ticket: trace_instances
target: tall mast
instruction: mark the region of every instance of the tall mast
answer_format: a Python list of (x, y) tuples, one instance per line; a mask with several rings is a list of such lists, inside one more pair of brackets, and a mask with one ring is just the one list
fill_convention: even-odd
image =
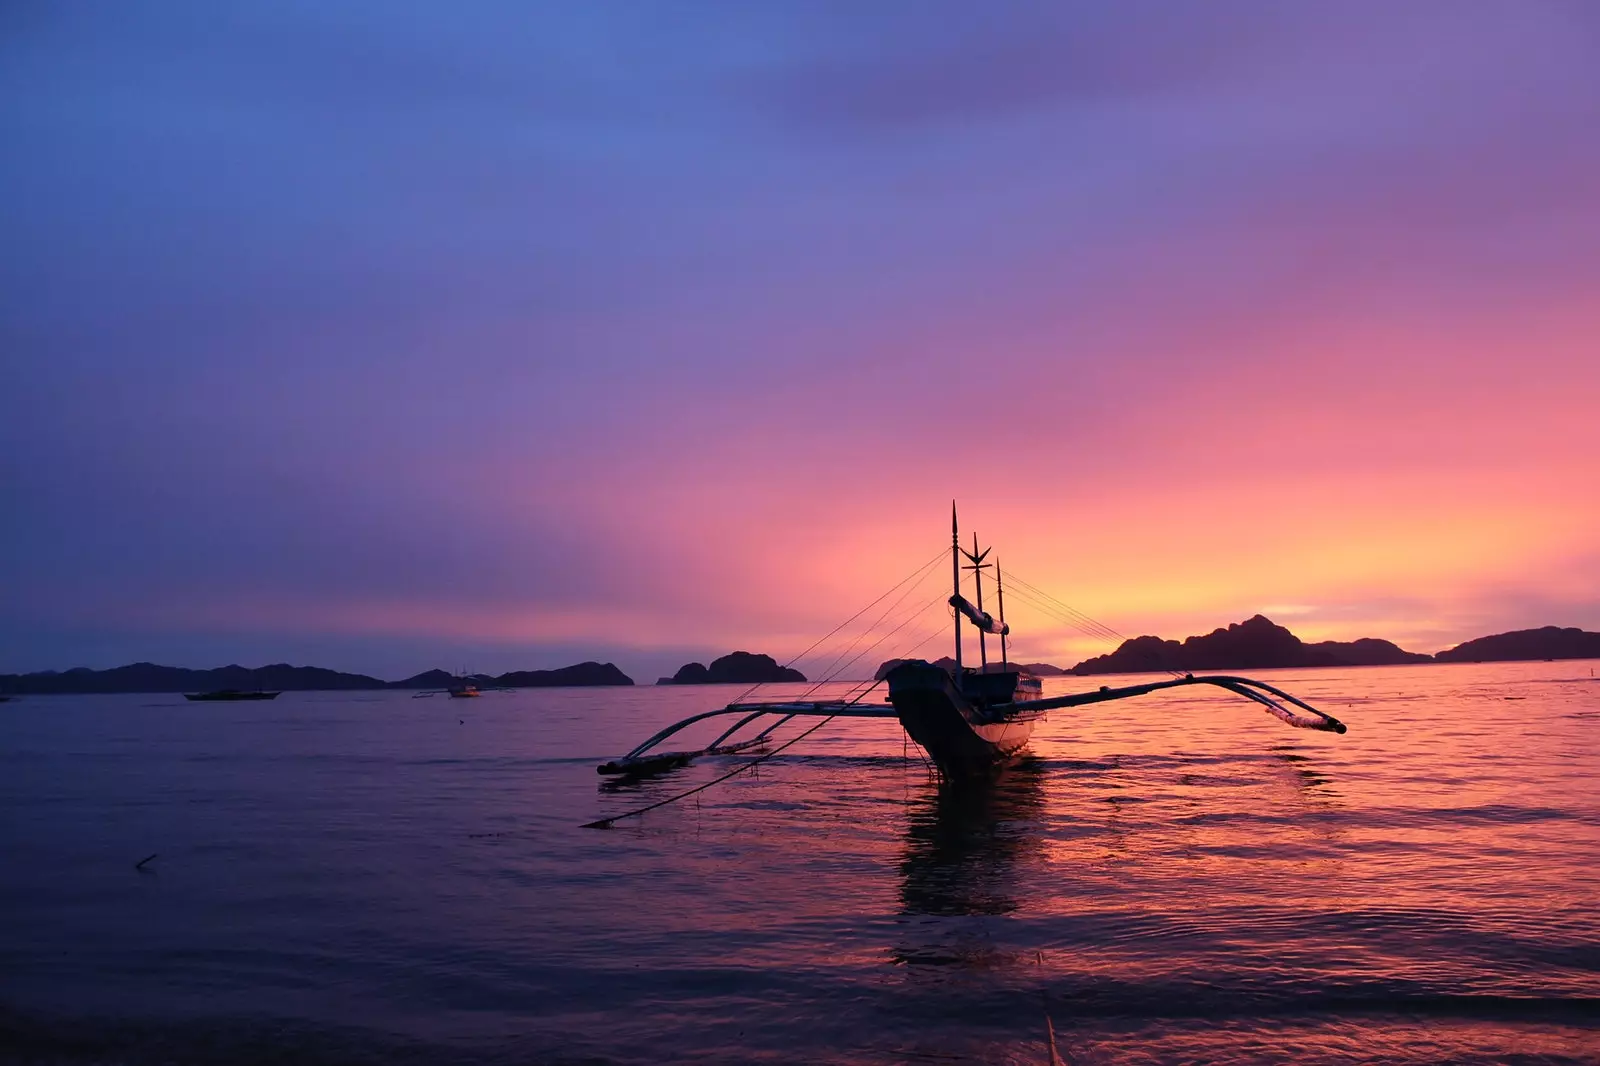
[[(973, 563), (976, 593), (976, 606), (981, 616), (983, 612), (983, 604), (981, 570), (982, 566), (976, 531), (973, 535), (974, 547), (971, 556)], [(986, 672), (987, 663), (986, 646), (986, 632), (981, 627), (979, 631), (980, 643), (980, 657), (982, 672)]]
[[(976, 590), (977, 603), (976, 610), (978, 614), (973, 618), (987, 617), (982, 610), (982, 586), (981, 571), (994, 565), (983, 561), (992, 549), (979, 550), (977, 537), (974, 532), (974, 548), (970, 553), (957, 548), (958, 552), (969, 560), (970, 564), (962, 568), (973, 570)], [(987, 667), (986, 637), (987, 629), (974, 621), (979, 631), (980, 645), (980, 654), (983, 666)], [(970, 603), (968, 609), (973, 609)]]
[(995, 562), (999, 619), (1001, 626), (1001, 640), (1002, 664), (1004, 669), (1009, 670), (1007, 650), (1007, 635), (1008, 631), (1005, 622), (1003, 595), (1003, 585), (1002, 572), (997, 556)]
[[(952, 500), (952, 554), (953, 596), (960, 596), (960, 555), (959, 536), (956, 512), (956, 502)], [(961, 677), (962, 663), (961, 622), (961, 611), (955, 610), (955, 657), (957, 678)]]

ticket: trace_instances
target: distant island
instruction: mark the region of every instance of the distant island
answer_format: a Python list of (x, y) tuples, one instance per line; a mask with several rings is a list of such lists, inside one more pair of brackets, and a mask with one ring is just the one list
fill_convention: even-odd
[(1600, 633), (1587, 632), (1579, 629), (1548, 626), (1537, 629), (1516, 631), (1474, 639), (1437, 654), (1434, 659), (1444, 662), (1478, 662), (1600, 658)]
[(1241, 623), (1235, 623), (1202, 636), (1190, 636), (1182, 642), (1144, 635), (1125, 641), (1115, 651), (1077, 664), (1070, 672), (1080, 675), (1135, 672), (1391, 665), (1432, 662), (1479, 662), (1587, 658), (1600, 658), (1600, 634), (1554, 627), (1498, 634), (1469, 641), (1433, 656), (1405, 651), (1389, 641), (1374, 638), (1308, 643), (1259, 614)]
[[(252, 669), (234, 665), (208, 670), (194, 670), (143, 663), (99, 671), (82, 668), (0, 676), (0, 691), (12, 694), (68, 694), (169, 693), (225, 689), (298, 691), (319, 690), (324, 691), (447, 688), (457, 677), (443, 670), (428, 671), (400, 681), (388, 682), (365, 675), (279, 663)], [(496, 676), (478, 675), (469, 679), (481, 687), (631, 686), (635, 683), (613, 664), (590, 661), (553, 670), (517, 671)]]
[(611, 686), (633, 686), (634, 681), (613, 664), (588, 661), (574, 665), (550, 670), (518, 671), (503, 674), (494, 680), (499, 686), (513, 688), (548, 687)]
[(657, 685), (719, 684), (724, 683), (753, 684), (773, 682), (791, 682), (804, 683), (808, 679), (799, 671), (778, 665), (772, 656), (736, 651), (712, 661), (709, 667), (698, 662), (690, 662), (681, 667), (671, 678), (659, 678)]
[(1235, 623), (1202, 636), (1191, 636), (1181, 642), (1144, 635), (1124, 641), (1114, 652), (1085, 660), (1072, 668), (1073, 675), (1144, 672), (1303, 667), (1390, 665), (1433, 661), (1431, 656), (1405, 651), (1388, 641), (1368, 637), (1349, 642), (1326, 641), (1308, 645), (1287, 629), (1259, 614), (1241, 623)]
[[(1066, 671), (1042, 662), (1012, 667), (1040, 676), (1180, 671), (1184, 672), (1280, 668), (1369, 666), (1437, 662), (1482, 662), (1600, 658), (1600, 634), (1573, 628), (1546, 627), (1478, 638), (1433, 655), (1406, 651), (1389, 641), (1375, 638), (1308, 643), (1261, 615), (1180, 641), (1145, 635), (1126, 640), (1113, 652), (1084, 660)], [(874, 678), (881, 681), (893, 667), (906, 660), (892, 659), (880, 664)], [(954, 660), (944, 656), (933, 664), (954, 671)], [(998, 664), (990, 662), (990, 671), (1000, 669)]]

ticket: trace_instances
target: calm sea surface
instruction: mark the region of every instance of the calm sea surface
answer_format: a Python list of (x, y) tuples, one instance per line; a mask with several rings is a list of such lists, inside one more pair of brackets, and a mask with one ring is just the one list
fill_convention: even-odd
[[(721, 687), (517, 691), (464, 702), (393, 694), (288, 693), (272, 703), (197, 705), (170, 696), (34, 697), (0, 707), (0, 1058), (45, 1062), (1048, 1062), (1047, 1016), (1067, 1063), (1296, 1062), (1576, 1063), (1600, 1061), (1600, 685), (1593, 662), (1262, 672), (1350, 724), (1345, 737), (1295, 730), (1230, 696), (1156, 696), (1051, 715), (1023, 765), (978, 794), (942, 794), (894, 721), (835, 722), (750, 773), (605, 832), (578, 826), (709, 780), (742, 760), (712, 758), (648, 783), (609, 789), (593, 768), (675, 718), (719, 705), (738, 693)], [(1085, 683), (1047, 681), (1047, 694)]]

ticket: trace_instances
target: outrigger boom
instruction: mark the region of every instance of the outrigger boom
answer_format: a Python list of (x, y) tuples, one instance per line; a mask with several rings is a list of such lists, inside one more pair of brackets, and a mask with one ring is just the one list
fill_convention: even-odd
[[(716, 710), (693, 715), (663, 729), (620, 758), (600, 765), (596, 770), (603, 775), (641, 775), (681, 766), (700, 756), (733, 754), (762, 744), (773, 731), (797, 717), (898, 718), (894, 707), (837, 701), (790, 701), (766, 703), (734, 703)], [(1278, 688), (1253, 679), (1230, 675), (1191, 675), (1173, 679), (1058, 696), (1008, 705), (1012, 710), (1038, 712), (1128, 698), (1177, 687), (1204, 684), (1223, 688), (1263, 705), (1272, 714), (1293, 727), (1344, 734), (1348, 729), (1342, 722)], [(693, 750), (658, 752), (652, 751), (658, 744), (697, 722), (721, 716), (742, 715), (739, 720), (707, 746)], [(738, 730), (767, 715), (778, 718), (752, 737), (736, 742), (729, 742)], [(1308, 713), (1298, 715), (1277, 701), (1283, 700)]]
[[(597, 772), (606, 775), (636, 775), (656, 772), (685, 764), (698, 756), (730, 754), (762, 744), (774, 730), (796, 717), (895, 718), (896, 714), (891, 707), (840, 701), (791, 701), (768, 703), (734, 703), (720, 709), (701, 713), (682, 720), (660, 731), (621, 757), (597, 766)], [(735, 714), (744, 715), (706, 747), (694, 750), (650, 753), (655, 746), (692, 724), (715, 717)], [(754, 736), (739, 742), (729, 742), (734, 733), (749, 724), (770, 714), (778, 717)]]
[[(948, 601), (954, 610), (956, 660), (952, 669), (920, 660), (906, 660), (891, 668), (879, 683), (888, 684), (888, 704), (861, 704), (864, 692), (849, 700), (813, 701), (737, 702), (681, 720), (653, 735), (623, 756), (596, 767), (602, 775), (642, 775), (682, 765), (701, 755), (730, 754), (761, 745), (774, 730), (797, 717), (896, 718), (947, 778), (982, 774), (1007, 760), (1026, 744), (1036, 723), (1052, 710), (1117, 700), (1192, 685), (1211, 685), (1251, 700), (1290, 726), (1344, 734), (1345, 724), (1273, 685), (1239, 675), (1187, 675), (1163, 680), (1042, 698), (1039, 681), (1010, 666), (1004, 641), (1011, 631), (1005, 622), (1001, 578), (997, 565), (994, 573), (1000, 617), (995, 619), (982, 609), (986, 550), (962, 551), (952, 505), (952, 565), (954, 589)], [(740, 716), (705, 748), (680, 751), (655, 751), (658, 745), (692, 724), (724, 716)], [(981, 671), (962, 666), (961, 623), (964, 617), (979, 631)], [(989, 633), (1002, 637), (1002, 656), (998, 672), (988, 665), (984, 636)], [(973, 571), (977, 605), (962, 596), (960, 569)], [(741, 730), (766, 718), (775, 718), (746, 740), (733, 739)], [(963, 555), (971, 565), (961, 566)]]

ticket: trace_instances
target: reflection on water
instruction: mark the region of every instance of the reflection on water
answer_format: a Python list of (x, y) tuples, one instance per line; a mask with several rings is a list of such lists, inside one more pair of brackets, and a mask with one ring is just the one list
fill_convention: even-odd
[(938, 784), (908, 811), (904, 854), (900, 864), (902, 913), (908, 915), (1002, 915), (1017, 909), (1018, 881), (1030, 855), (1036, 858), (1042, 853), (1043, 767), (1039, 759), (1026, 758), (1007, 768), (996, 780), (951, 781)]
[(1308, 794), (1325, 799), (1330, 793), (1312, 791), (1323, 789), (1330, 784), (1330, 778), (1313, 765), (1311, 757), (1300, 753), (1293, 746), (1283, 745), (1275, 745), (1269, 749), (1275, 757), (1287, 765), (1298, 779), (1298, 784), (1304, 788)]
[(1031, 757), (1016, 761), (994, 780), (964, 780), (933, 783), (906, 811), (905, 841), (899, 866), (900, 912), (904, 917), (889, 957), (898, 965), (954, 967), (986, 972), (1018, 962), (1018, 952), (996, 946), (988, 920), (1014, 913), (1031, 889), (1023, 880), (1037, 873), (1043, 850), (1044, 770), (1040, 761)]
[(1600, 875), (1600, 688), (1564, 665), (1512, 664), (1309, 672), (1273, 679), (1350, 722), (1345, 737), (1295, 732), (1237, 700), (1174, 696), (1053, 714), (1011, 772), (980, 789), (937, 787), (891, 721), (838, 721), (765, 765), (603, 833), (577, 826), (711, 782), (743, 760), (711, 757), (660, 778), (598, 788), (594, 765), (722, 694), (686, 687), (486, 694), (465, 718), (429, 700), (290, 693), (269, 704), (202, 707), (148, 697), (39, 699), (0, 720), (0, 1058), (66, 1064), (263, 1060), (261, 1045), (305, 1049), (271, 1061), (719, 1062), (1044, 1062), (1044, 1010), (1075, 1063), (1238, 1062), (1592, 1063), (1600, 1061)]

